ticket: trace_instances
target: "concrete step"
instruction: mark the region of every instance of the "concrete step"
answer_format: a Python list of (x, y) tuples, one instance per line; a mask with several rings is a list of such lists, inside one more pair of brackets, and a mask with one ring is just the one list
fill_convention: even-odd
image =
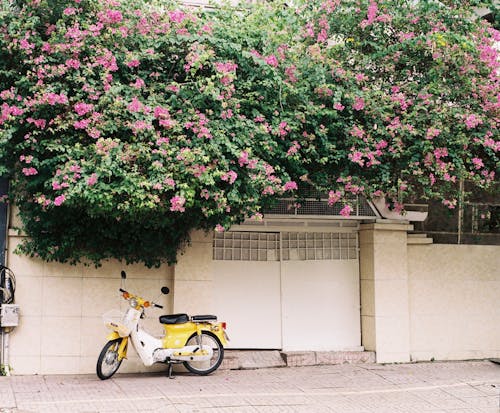
[(233, 370), (238, 369), (253, 369), (275, 367), (290, 367), (320, 365), (375, 363), (375, 353), (368, 351), (289, 351), (267, 350), (225, 350), (225, 355), (224, 360), (220, 368)]
[(275, 367), (285, 367), (286, 365), (278, 350), (225, 350), (224, 360), (220, 368), (223, 369), (253, 369)]
[(408, 234), (407, 239), (407, 244), (412, 245), (422, 245), (431, 244), (433, 243), (433, 239), (429, 237), (428, 236), (427, 234), (423, 233), (417, 233), (415, 234)]

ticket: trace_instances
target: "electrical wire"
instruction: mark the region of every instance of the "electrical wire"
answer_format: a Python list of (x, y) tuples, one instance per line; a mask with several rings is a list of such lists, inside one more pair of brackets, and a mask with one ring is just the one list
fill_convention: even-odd
[(9, 268), (4, 266), (0, 264), (0, 304), (10, 304), (14, 302), (14, 299), (16, 287), (16, 280), (13, 272)]

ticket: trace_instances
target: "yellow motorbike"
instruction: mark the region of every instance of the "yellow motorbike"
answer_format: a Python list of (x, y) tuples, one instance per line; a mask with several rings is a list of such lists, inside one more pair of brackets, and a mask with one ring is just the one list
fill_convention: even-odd
[[(196, 315), (191, 317), (184, 313), (178, 314), (163, 315), (159, 317), (159, 321), (164, 327), (165, 333), (163, 337), (154, 337), (142, 329), (140, 320), (145, 317), (145, 309), (149, 307), (163, 308), (164, 307), (120, 288), (120, 292), (129, 305), (124, 313), (112, 311), (103, 315), (104, 324), (112, 330), (98, 358), (96, 370), (97, 376), (103, 380), (110, 378), (119, 368), (123, 360), (127, 358), (127, 348), (131, 342), (144, 365), (149, 366), (155, 363), (164, 363), (168, 365), (168, 376), (172, 378), (172, 365), (182, 363), (192, 374), (205, 375), (212, 373), (221, 365), (224, 355), (224, 346), (229, 341), (226, 331), (226, 322), (217, 322), (217, 317), (213, 315)], [(168, 287), (162, 287), (161, 291), (164, 295), (169, 293)], [(126, 273), (121, 271), (122, 283), (126, 278)]]

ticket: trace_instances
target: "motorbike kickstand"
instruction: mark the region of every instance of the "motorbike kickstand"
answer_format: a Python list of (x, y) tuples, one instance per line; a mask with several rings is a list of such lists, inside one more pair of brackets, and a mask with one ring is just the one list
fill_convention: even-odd
[(173, 365), (170, 361), (168, 364), (168, 378), (171, 379), (175, 379), (175, 376), (173, 376)]

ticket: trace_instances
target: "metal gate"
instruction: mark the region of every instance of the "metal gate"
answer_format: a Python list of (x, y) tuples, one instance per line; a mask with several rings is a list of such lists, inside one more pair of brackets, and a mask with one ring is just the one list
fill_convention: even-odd
[(217, 313), (228, 322), (232, 339), (230, 348), (271, 348), (289, 350), (343, 350), (360, 348), (360, 316), (358, 242), (357, 230), (331, 231), (315, 231), (309, 229), (305, 231), (259, 232), (238, 232), (216, 233), (214, 237), (213, 252), (215, 270), (214, 275), (214, 287)]

